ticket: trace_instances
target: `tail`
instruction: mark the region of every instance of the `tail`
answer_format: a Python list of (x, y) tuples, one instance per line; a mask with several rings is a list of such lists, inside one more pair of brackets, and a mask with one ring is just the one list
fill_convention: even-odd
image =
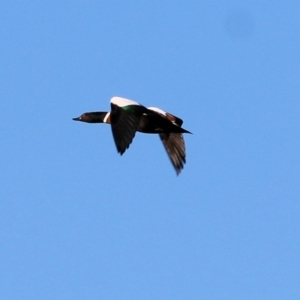
[(181, 129), (180, 133), (187, 133), (192, 134), (190, 131), (186, 130), (185, 129), (180, 127), (180, 131)]

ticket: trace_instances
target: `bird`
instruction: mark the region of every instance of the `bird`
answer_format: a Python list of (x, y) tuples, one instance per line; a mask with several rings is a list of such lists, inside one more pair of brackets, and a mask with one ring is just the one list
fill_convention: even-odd
[(72, 119), (75, 121), (79, 121), (89, 123), (103, 123), (110, 124), (117, 151), (121, 156), (128, 149), (133, 140), (137, 131), (139, 132), (151, 134), (158, 134), (168, 155), (177, 175), (179, 175), (183, 168), (186, 161), (186, 155), (185, 144), (182, 133), (192, 133), (187, 130), (182, 128), (183, 120), (157, 107), (146, 107), (135, 101), (120, 97), (112, 97), (110, 102), (111, 106), (111, 111), (97, 112), (88, 112), (84, 113), (78, 117)]

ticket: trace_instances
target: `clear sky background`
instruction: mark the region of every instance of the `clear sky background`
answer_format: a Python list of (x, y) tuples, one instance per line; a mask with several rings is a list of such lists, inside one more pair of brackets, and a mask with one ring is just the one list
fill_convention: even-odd
[[(0, 13), (0, 75), (1, 139), (0, 182), (0, 298), (5, 300), (50, 299), (252, 299), (300, 299), (300, 187), (299, 183), (300, 139), (300, 36), (299, 1), (194, 1), (2, 1)], [(128, 151), (122, 156), (117, 154), (109, 125), (87, 124), (71, 121), (83, 112), (109, 110), (111, 96), (124, 96), (148, 106), (157, 106), (184, 119), (183, 127), (194, 134), (185, 136), (188, 163), (177, 178), (158, 136), (138, 133)]]

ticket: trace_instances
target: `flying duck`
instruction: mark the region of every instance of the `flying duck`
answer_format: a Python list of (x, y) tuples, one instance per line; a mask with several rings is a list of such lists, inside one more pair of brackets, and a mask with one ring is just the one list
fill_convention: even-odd
[(129, 147), (137, 131), (144, 133), (154, 134), (158, 134), (176, 171), (178, 176), (183, 168), (186, 161), (185, 145), (182, 133), (192, 133), (180, 127), (184, 122), (179, 118), (161, 109), (154, 107), (146, 107), (134, 101), (119, 97), (113, 97), (110, 102), (111, 104), (111, 112), (87, 112), (72, 120), (90, 123), (104, 123), (111, 124), (112, 132), (118, 153), (123, 154)]

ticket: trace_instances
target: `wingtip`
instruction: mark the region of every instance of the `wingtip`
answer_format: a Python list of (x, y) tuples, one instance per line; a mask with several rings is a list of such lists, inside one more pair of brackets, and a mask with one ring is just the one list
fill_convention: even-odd
[(183, 165), (180, 167), (175, 168), (176, 174), (178, 177), (180, 175), (184, 167)]

